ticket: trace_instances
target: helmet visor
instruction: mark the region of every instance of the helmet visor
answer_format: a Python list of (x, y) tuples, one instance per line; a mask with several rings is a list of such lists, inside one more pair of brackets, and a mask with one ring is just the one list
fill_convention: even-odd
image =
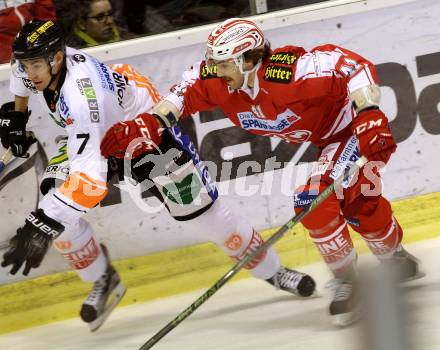
[(205, 59), (206, 65), (210, 74), (217, 74), (219, 69), (222, 73), (223, 73), (227, 75), (237, 71), (239, 62), (236, 58), (231, 58), (223, 60), (217, 60), (213, 58), (212, 57), (212, 49), (211, 51), (209, 47), (205, 55)]
[(27, 75), (23, 66), (20, 61), (13, 56), (12, 55), (10, 63), (11, 65), (11, 70), (13, 74), (16, 78), (27, 78)]
[(33, 75), (40, 76), (48, 72), (49, 68), (47, 58), (42, 57), (33, 59), (26, 59), (20, 60), (13, 57), (11, 60), (11, 65), (14, 76), (21, 78), (26, 78)]

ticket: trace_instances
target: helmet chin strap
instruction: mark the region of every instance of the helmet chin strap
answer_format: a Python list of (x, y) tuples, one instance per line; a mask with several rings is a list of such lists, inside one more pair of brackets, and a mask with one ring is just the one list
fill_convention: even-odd
[(59, 76), (65, 63), (65, 58), (63, 58), (63, 62), (62, 65), (59, 70), (58, 73), (54, 74), (53, 72), (54, 64), (55, 66), (54, 56), (52, 55), (47, 58), (48, 65), (50, 66), (50, 71), (51, 79), (47, 87), (48, 89), (50, 86), (57, 77), (58, 76)]
[(248, 89), (248, 85), (250, 74), (256, 71), (261, 67), (262, 63), (261, 59), (251, 70), (244, 71), (243, 68), (243, 62), (240, 68), (239, 66), (240, 71), (244, 76), (243, 84), (242, 85), (240, 89)]
[(50, 71), (51, 79), (47, 87), (48, 89), (50, 86), (56, 78), (59, 72), (56, 74), (53, 73), (53, 68), (55, 64), (53, 56), (49, 56), (47, 60), (50, 67)]
[(49, 88), (53, 82), (56, 78), (58, 74), (52, 74), (52, 67), (50, 73), (51, 75), (51, 79), (49, 83), (48, 84), (47, 88)]

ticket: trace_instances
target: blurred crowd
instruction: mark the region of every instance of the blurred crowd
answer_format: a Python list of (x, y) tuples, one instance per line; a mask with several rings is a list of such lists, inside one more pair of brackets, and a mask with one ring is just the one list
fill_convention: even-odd
[[(112, 0), (1, 0), (0, 5), (0, 63), (10, 62), (11, 46), (16, 34), (26, 22), (34, 18), (44, 20), (51, 19), (58, 20), (65, 32), (68, 46), (80, 48), (129, 39), (141, 36), (156, 34), (220, 21), (230, 17), (240, 17), (252, 15), (251, 0), (171, 0), (167, 1), (157, 0), (140, 0), (134, 1)], [(273, 11), (325, 1), (329, 0), (267, 0), (267, 11)]]

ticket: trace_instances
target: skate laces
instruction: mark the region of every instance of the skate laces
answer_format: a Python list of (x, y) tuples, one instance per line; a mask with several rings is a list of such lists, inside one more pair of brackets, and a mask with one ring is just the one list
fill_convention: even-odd
[(410, 254), (402, 248), (403, 249), (397, 250), (395, 251), (391, 259), (391, 260), (398, 261), (405, 261), (410, 259)]
[(277, 289), (286, 288), (293, 289), (297, 289), (297, 287), (302, 278), (303, 278), (304, 274), (293, 270), (289, 270), (283, 267), (281, 267), (275, 275), (273, 279), (274, 284)]
[(349, 299), (352, 293), (353, 287), (353, 286), (352, 282), (344, 279), (338, 278), (334, 278), (326, 283), (325, 288), (331, 290), (334, 294), (333, 301), (336, 301), (345, 300)]
[(108, 273), (106, 273), (100, 277), (94, 284), (93, 288), (88, 297), (85, 303), (94, 304), (99, 298), (101, 296), (105, 293), (108, 284), (107, 280), (109, 276)]

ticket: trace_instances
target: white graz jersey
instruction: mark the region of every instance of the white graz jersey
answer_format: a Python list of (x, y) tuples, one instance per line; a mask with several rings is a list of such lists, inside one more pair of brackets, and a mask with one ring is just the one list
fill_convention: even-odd
[[(108, 128), (117, 122), (136, 118), (138, 114), (151, 111), (152, 107), (160, 99), (157, 91), (148, 79), (126, 64), (106, 65), (86, 53), (67, 47), (66, 54), (66, 60), (67, 72), (56, 103), (55, 112), (51, 111), (47, 104), (42, 92), (38, 92), (26, 75), (17, 67), (12, 72), (10, 82), (10, 89), (13, 94), (24, 97), (35, 95), (39, 98), (47, 113), (57, 124), (66, 130), (68, 137), (67, 148), (70, 165), (70, 176), (62, 186), (55, 191), (50, 199), (46, 198), (39, 204), (47, 214), (58, 221), (68, 221), (92, 208), (103, 199), (107, 191), (107, 166), (100, 153), (100, 143)], [(66, 207), (70, 214), (66, 216)]]

